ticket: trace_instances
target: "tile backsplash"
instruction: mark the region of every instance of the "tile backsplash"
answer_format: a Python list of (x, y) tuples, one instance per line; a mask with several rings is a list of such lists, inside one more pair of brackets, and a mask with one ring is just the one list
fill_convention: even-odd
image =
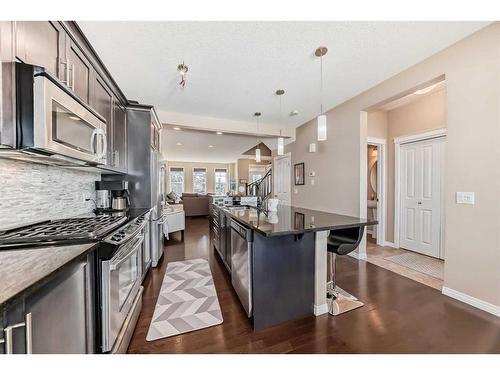
[(10, 160), (6, 159), (0, 159), (0, 229), (29, 223), (42, 220), (70, 217), (92, 212), (95, 206), (92, 201), (85, 202), (85, 198), (95, 199), (95, 186), (94, 181), (100, 180), (100, 175), (96, 173)]

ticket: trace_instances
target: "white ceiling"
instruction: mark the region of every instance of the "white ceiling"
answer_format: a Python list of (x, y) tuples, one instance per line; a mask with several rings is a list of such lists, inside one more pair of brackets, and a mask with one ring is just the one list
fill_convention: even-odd
[(212, 132), (183, 129), (179, 131), (173, 130), (171, 126), (166, 126), (162, 131), (162, 143), (163, 157), (172, 161), (207, 162), (216, 163), (229, 163), (234, 162), (239, 158), (247, 158), (241, 154), (251, 148), (261, 141), (265, 143), (270, 149), (277, 149), (277, 142), (275, 138), (260, 138), (248, 135), (228, 134), (218, 135)]
[[(324, 108), (331, 108), (439, 51), (486, 25), (487, 22), (380, 22), (78, 22), (82, 29), (128, 98), (153, 105), (159, 110), (250, 122), (255, 111), (263, 112), (262, 123), (277, 124), (281, 127), (296, 127), (316, 116), (319, 110), (319, 60), (314, 55), (314, 49), (323, 44), (330, 50), (324, 59)], [(175, 68), (183, 61), (189, 66), (186, 89), (182, 91), (178, 86), (179, 77)], [(286, 90), (283, 100), (283, 120), (279, 115), (279, 101), (274, 93), (279, 87)], [(294, 117), (285, 116), (293, 109), (301, 113)]]

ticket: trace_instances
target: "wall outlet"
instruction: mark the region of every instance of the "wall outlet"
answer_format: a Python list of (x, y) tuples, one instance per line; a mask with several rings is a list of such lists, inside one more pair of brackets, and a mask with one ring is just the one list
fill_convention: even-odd
[(315, 177), (315, 171), (310, 171), (309, 173), (309, 177)]
[(456, 203), (459, 204), (463, 204), (474, 205), (475, 203), (475, 193), (473, 192), (456, 192)]
[(315, 184), (315, 180), (313, 179), (310, 180), (311, 185), (314, 185)]

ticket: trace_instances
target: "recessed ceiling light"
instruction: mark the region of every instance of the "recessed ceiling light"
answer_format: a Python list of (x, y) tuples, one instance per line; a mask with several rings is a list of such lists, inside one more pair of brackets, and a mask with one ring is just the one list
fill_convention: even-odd
[(177, 146), (182, 146), (182, 143), (178, 143), (180, 142), (176, 143)]
[(214, 148), (214, 146), (212, 145), (207, 146), (210, 148)]
[(216, 134), (218, 135), (222, 135), (223, 133), (224, 132), (217, 131)]
[(174, 127), (173, 130), (182, 130), (178, 127)]
[(79, 117), (75, 116), (69, 116), (69, 119), (76, 121), (80, 121), (81, 119)]

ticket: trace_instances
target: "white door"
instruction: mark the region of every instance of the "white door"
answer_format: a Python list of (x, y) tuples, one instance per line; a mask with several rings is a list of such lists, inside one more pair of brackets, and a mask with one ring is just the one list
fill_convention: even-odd
[(279, 156), (274, 158), (274, 180), (273, 193), (275, 197), (279, 199), (281, 205), (290, 205), (291, 201), (291, 191), (290, 193), (291, 185), (291, 164), (290, 155)]
[(434, 257), (440, 257), (441, 230), (442, 180), (445, 137), (401, 145), (401, 187), (401, 206), (400, 247)]

